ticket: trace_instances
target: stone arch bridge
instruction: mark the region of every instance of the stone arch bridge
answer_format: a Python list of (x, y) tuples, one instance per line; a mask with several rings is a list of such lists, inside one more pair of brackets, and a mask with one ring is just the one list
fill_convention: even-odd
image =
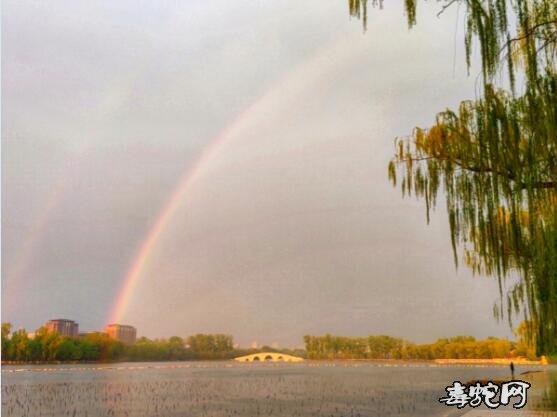
[(300, 362), (305, 359), (298, 357), (282, 353), (276, 352), (262, 352), (238, 357), (234, 358), (235, 361), (242, 362), (266, 362), (264, 361), (273, 362), (282, 362), (280, 361), (289, 362)]

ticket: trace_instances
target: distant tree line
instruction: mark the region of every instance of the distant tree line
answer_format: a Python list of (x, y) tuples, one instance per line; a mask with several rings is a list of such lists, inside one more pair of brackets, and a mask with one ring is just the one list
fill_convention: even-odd
[(259, 349), (235, 349), (232, 336), (221, 334), (198, 334), (185, 338), (174, 336), (167, 339), (150, 339), (142, 337), (132, 344), (127, 344), (114, 340), (104, 333), (96, 332), (76, 337), (63, 336), (55, 332), (49, 332), (43, 327), (39, 328), (33, 335), (29, 335), (25, 329), (20, 329), (12, 332), (10, 323), (2, 323), (1, 344), (1, 355), (2, 361), (26, 362), (86, 361), (167, 361), (230, 359), (242, 355), (267, 351), (275, 351), (300, 356), (304, 351), (284, 349), (280, 350), (265, 346)]
[(196, 334), (185, 339), (177, 336), (173, 336), (168, 339), (160, 339), (152, 340), (144, 337), (140, 338), (133, 344), (125, 346), (124, 353), (125, 359), (130, 361), (189, 360), (218, 359), (229, 359), (235, 357), (235, 351), (232, 336), (221, 334)]
[(124, 356), (127, 348), (124, 344), (110, 338), (107, 334), (98, 332), (79, 337), (70, 337), (62, 336), (55, 332), (50, 332), (44, 327), (39, 328), (31, 337), (24, 328), (11, 332), (11, 325), (7, 323), (2, 323), (1, 341), (2, 345), (2, 361), (35, 362), (68, 361), (83, 361), (116, 360)]
[(447, 358), (456, 359), (484, 359), (501, 358), (515, 356), (524, 356), (535, 360), (534, 350), (521, 339), (517, 342), (492, 337), (482, 340), (477, 340), (471, 336), (460, 336), (449, 338), (442, 338), (433, 343), (418, 344), (399, 338), (383, 335), (374, 335), (366, 337), (346, 337), (329, 335), (321, 336), (314, 336), (306, 335), (304, 339), (308, 359), (403, 359), (422, 360), (443, 359)]
[(477, 340), (469, 335), (438, 339), (435, 343), (418, 344), (399, 338), (383, 335), (373, 335), (365, 337), (346, 337), (329, 335), (304, 337), (305, 349), (278, 349), (267, 346), (256, 349), (239, 349), (234, 347), (232, 336), (221, 334), (198, 334), (183, 338), (176, 336), (165, 339), (150, 339), (142, 337), (132, 344), (125, 344), (111, 338), (105, 333), (97, 332), (75, 337), (66, 337), (40, 327), (32, 336), (23, 329), (12, 331), (10, 323), (2, 323), (1, 344), (1, 361), (27, 362), (82, 361), (170, 361), (231, 359), (235, 357), (255, 353), (272, 351), (313, 359), (399, 359), (426, 360), (446, 358), (480, 358), (487, 359), (520, 356), (536, 359), (535, 351), (531, 344), (527, 343), (528, 323), (524, 321), (517, 329), (518, 342), (491, 337), (483, 340)]

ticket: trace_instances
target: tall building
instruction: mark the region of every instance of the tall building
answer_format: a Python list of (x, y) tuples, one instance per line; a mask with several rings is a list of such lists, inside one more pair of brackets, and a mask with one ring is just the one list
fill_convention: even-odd
[(116, 340), (120, 341), (124, 343), (134, 343), (136, 339), (136, 328), (130, 325), (124, 325), (118, 324), (112, 323), (114, 324), (109, 324), (105, 327), (104, 331), (112, 338)]
[(67, 336), (74, 337), (78, 335), (78, 323), (72, 320), (64, 319), (53, 319), (46, 322), (43, 326), (50, 332), (56, 332), (63, 336)]

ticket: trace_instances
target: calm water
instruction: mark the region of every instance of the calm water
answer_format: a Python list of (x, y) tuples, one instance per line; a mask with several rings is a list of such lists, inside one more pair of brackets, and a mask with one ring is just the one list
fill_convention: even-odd
[[(244, 417), (267, 416), (324, 416), (328, 417), (349, 416), (427, 416), (458, 415), (455, 409), (441, 404), (436, 400), (446, 394), (444, 388), (455, 380), (466, 381), (477, 379), (511, 379), (507, 367), (480, 366), (437, 366), (430, 364), (396, 364), (324, 362), (294, 364), (280, 363), (180, 362), (176, 363), (130, 363), (103, 365), (47, 365), (2, 367), (2, 416), (162, 416), (233, 416)], [(557, 386), (557, 368), (549, 366), (548, 371), (522, 376), (534, 384), (529, 393), (530, 405), (541, 402), (543, 393)], [(517, 375), (526, 370), (536, 370), (536, 367), (518, 368)]]

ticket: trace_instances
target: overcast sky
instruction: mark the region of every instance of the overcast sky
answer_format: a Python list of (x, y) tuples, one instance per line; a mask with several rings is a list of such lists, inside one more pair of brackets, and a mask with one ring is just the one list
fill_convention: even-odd
[[(386, 2), (384, 10), (371, 10), (366, 34), (359, 21), (349, 19), (346, 1), (86, 1), (48, 2), (16, 0), (2, 2), (2, 318), (32, 331), (49, 318), (62, 317), (78, 320), (81, 330), (99, 329), (106, 323), (127, 271), (147, 233), (185, 173), (196, 167), (196, 181), (187, 189), (147, 259), (122, 320), (137, 327), (139, 334), (154, 337), (210, 332), (228, 332), (243, 346), (251, 343), (301, 346), (303, 334), (363, 335), (385, 333), (421, 342), (459, 334), (509, 336), (508, 324), (494, 321), (491, 308), (499, 297), (497, 282), (454, 267), (443, 201), (427, 226), (423, 202), (404, 198), (387, 181), (386, 168), (393, 151), (393, 138), (434, 122), (435, 113), (474, 96), (475, 71), (467, 77), (462, 47), (462, 16), (455, 7), (437, 19), (438, 3), (420, 3), (417, 28), (408, 31), (401, 1)], [(224, 129), (228, 137), (215, 146)]]

